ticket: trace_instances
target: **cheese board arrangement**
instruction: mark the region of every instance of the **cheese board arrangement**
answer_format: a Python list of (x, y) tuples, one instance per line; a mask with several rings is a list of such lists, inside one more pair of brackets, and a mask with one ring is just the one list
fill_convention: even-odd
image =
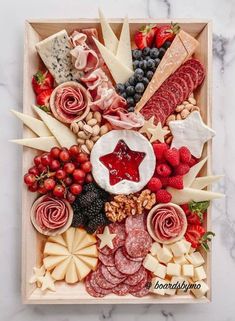
[(122, 19), (109, 22), (100, 10), (98, 20), (59, 21), (26, 21), (24, 87), (24, 106), (23, 113), (11, 110), (24, 125), (24, 138), (11, 141), (23, 146), (23, 197), (22, 294), (24, 303), (74, 303), (79, 304), (104, 303), (198, 303), (210, 301), (211, 292), (210, 277), (210, 242), (214, 234), (210, 229), (210, 206), (212, 200), (224, 196), (210, 190), (211, 184), (220, 180), (222, 176), (210, 174), (211, 140), (215, 134), (210, 123), (210, 84), (211, 32), (209, 22), (178, 21), (174, 22), (155, 20), (151, 21)]

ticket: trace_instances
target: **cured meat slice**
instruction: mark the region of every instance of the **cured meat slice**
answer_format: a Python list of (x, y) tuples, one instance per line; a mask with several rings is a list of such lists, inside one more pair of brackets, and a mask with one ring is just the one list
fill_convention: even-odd
[(169, 102), (166, 98), (160, 97), (157, 93), (156, 97), (156, 101), (159, 106), (160, 110), (162, 111), (164, 115), (167, 115), (172, 112), (172, 110), (171, 106)]
[(150, 249), (152, 244), (152, 240), (147, 231), (140, 229), (135, 229), (131, 231), (130, 231), (126, 239), (125, 244), (125, 248), (127, 252), (131, 257), (135, 258), (142, 257), (146, 256)]
[(122, 279), (125, 277), (126, 277), (126, 275), (122, 273), (118, 270), (117, 270), (115, 266), (111, 267), (107, 266), (108, 271), (115, 277)]
[[(184, 95), (184, 101), (189, 95), (189, 88), (187, 83), (185, 79), (180, 77), (176, 75), (174, 75), (171, 79), (170, 81), (172, 82), (176, 82), (179, 86), (180, 85), (183, 91)], [(176, 108), (177, 103), (175, 106)]]
[(90, 281), (91, 279), (92, 274), (90, 274), (86, 277), (85, 282), (85, 286), (86, 290), (91, 296), (95, 297), (99, 297), (101, 298), (105, 296), (105, 294), (100, 293), (96, 292), (92, 286)]
[(145, 270), (144, 273), (144, 275), (142, 279), (135, 285), (130, 287), (129, 291), (130, 293), (135, 292), (137, 292), (141, 290), (145, 287), (147, 286), (148, 280), (148, 274)]
[[(125, 227), (124, 223), (118, 223), (116, 222), (109, 225), (109, 229), (111, 234), (116, 234), (115, 238), (114, 238), (112, 243), (114, 248), (112, 249), (106, 246), (101, 249), (99, 249), (100, 252), (105, 255), (110, 255), (114, 254), (117, 249), (118, 248), (124, 245), (125, 240), (126, 236)], [(100, 239), (98, 242), (98, 247), (100, 243)], [(99, 233), (102, 233), (103, 229), (102, 231)]]
[(198, 77), (198, 81), (197, 86), (199, 86), (202, 82), (204, 80), (205, 74), (205, 69), (204, 67), (199, 60), (195, 59), (192, 58), (192, 59), (187, 60), (184, 64), (184, 66), (189, 66), (193, 68), (197, 73)]
[(127, 217), (125, 223), (125, 227), (126, 233), (128, 233), (132, 230), (138, 228), (136, 229), (141, 229), (145, 230), (144, 215), (145, 214), (140, 214), (142, 215), (136, 215)]
[(100, 268), (100, 270), (105, 279), (109, 282), (115, 285), (117, 285), (121, 283), (121, 282), (125, 280), (126, 276), (125, 276), (121, 278), (120, 278), (113, 276), (105, 265), (102, 265)]
[(140, 290), (135, 292), (131, 292), (132, 295), (137, 297), (141, 297), (145, 296), (149, 294), (149, 288), (150, 290), (149, 283), (150, 283), (152, 278), (150, 273), (149, 272), (147, 281), (146, 286), (145, 286)]
[(108, 282), (101, 272), (101, 270), (99, 269), (95, 272), (97, 272), (96, 277), (96, 282), (99, 287), (106, 290), (109, 290), (115, 287), (116, 285), (112, 283)]
[(176, 74), (180, 76), (181, 73), (185, 73), (189, 75), (193, 83), (193, 88), (194, 90), (197, 86), (198, 82), (198, 76), (197, 71), (193, 68), (189, 66), (182, 66), (178, 71)]
[(183, 70), (177, 73), (177, 76), (183, 79), (187, 82), (188, 87), (188, 91), (186, 91), (184, 92), (185, 96), (184, 94), (184, 99), (188, 98), (189, 95), (193, 92), (194, 88), (194, 83), (189, 73), (186, 73), (186, 71), (188, 68), (189, 67), (184, 67), (185, 71), (183, 71)]
[(123, 252), (123, 253), (129, 260), (134, 261), (139, 261), (139, 262), (143, 261), (143, 260), (145, 257), (146, 256), (140, 257), (135, 258), (130, 256), (127, 252), (125, 248), (125, 247), (122, 248)]
[(143, 107), (140, 112), (144, 117), (147, 121), (148, 120), (153, 116), (155, 117), (155, 121), (156, 123), (161, 122), (163, 124), (165, 120), (165, 116), (161, 111), (161, 110), (156, 109), (155, 106), (154, 101), (151, 106), (151, 104), (147, 104), (149, 105)]
[(177, 106), (178, 105), (184, 100), (184, 93), (182, 88), (179, 84), (175, 82), (170, 82), (170, 80), (167, 84), (166, 88), (165, 86), (164, 88), (172, 92), (174, 95), (177, 102)]
[(124, 282), (124, 283), (129, 285), (132, 286), (136, 285), (137, 284), (142, 280), (145, 275), (146, 271), (144, 267), (142, 265), (140, 268), (135, 274), (128, 276)]
[(172, 110), (173, 108), (173, 111), (175, 107), (177, 102), (175, 97), (173, 93), (167, 90), (164, 90), (164, 88), (160, 90), (159, 90), (157, 95), (158, 97), (162, 97), (168, 100), (168, 101), (170, 105)]
[(99, 272), (97, 271), (96, 271), (92, 273), (90, 279), (90, 283), (91, 287), (95, 290), (94, 291), (103, 295), (107, 295), (107, 294), (111, 293), (111, 289), (105, 289), (100, 287), (97, 282), (98, 278), (100, 278)]
[(120, 248), (116, 251), (115, 256), (115, 265), (116, 267), (120, 272), (124, 274), (131, 275), (138, 271), (142, 263), (141, 262), (129, 260), (123, 253), (122, 249)]
[(122, 283), (118, 285), (114, 288), (112, 290), (113, 293), (119, 296), (123, 296), (128, 294), (129, 292), (129, 286), (127, 284), (123, 283)]
[(100, 252), (98, 257), (101, 262), (106, 266), (113, 266), (115, 265), (114, 256), (115, 255), (105, 255), (101, 253)]

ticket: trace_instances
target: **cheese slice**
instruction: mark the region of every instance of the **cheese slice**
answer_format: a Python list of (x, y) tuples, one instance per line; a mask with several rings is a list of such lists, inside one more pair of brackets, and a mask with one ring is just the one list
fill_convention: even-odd
[(60, 147), (60, 146), (57, 140), (52, 136), (48, 137), (41, 137), (31, 138), (17, 139), (11, 140), (9, 141), (20, 145), (22, 145), (31, 148), (48, 152), (54, 147), (56, 146)]
[(77, 247), (76, 254), (82, 249), (90, 246), (91, 245), (95, 244), (97, 241), (95, 237), (95, 236), (89, 234), (85, 234), (87, 235), (82, 239), (80, 243)]
[(45, 266), (46, 270), (50, 270), (49, 271), (53, 269), (60, 263), (69, 257), (67, 256), (48, 256), (43, 259), (44, 268)]
[(189, 188), (185, 188), (182, 190), (180, 190), (172, 188), (167, 188), (167, 191), (172, 195), (172, 199), (171, 202), (179, 205), (188, 203), (192, 201), (198, 202), (207, 201), (224, 197), (224, 194), (201, 190)]
[(86, 235), (87, 233), (84, 229), (80, 228), (77, 228), (75, 232), (75, 234), (73, 244), (72, 252), (75, 253), (77, 249), (77, 248), (82, 240)]
[(131, 70), (133, 70), (132, 58), (131, 43), (130, 38), (130, 34), (128, 18), (127, 16), (124, 20), (120, 37), (117, 50), (116, 57), (119, 61), (120, 61)]
[(108, 68), (111, 73), (113, 78), (116, 83), (124, 83), (132, 76), (134, 72), (129, 68), (122, 63), (113, 53), (100, 43), (97, 39), (93, 37), (93, 39), (95, 42), (106, 64), (107, 64)]
[(65, 279), (66, 283), (72, 284), (77, 282), (78, 281), (78, 277), (76, 269), (76, 266), (74, 260), (71, 260), (69, 264), (65, 275)]
[(15, 115), (29, 128), (37, 135), (41, 137), (45, 137), (52, 136), (51, 132), (49, 130), (45, 124), (40, 120), (26, 114), (22, 113), (19, 112), (12, 109), (12, 113)]
[(77, 274), (80, 281), (86, 277), (89, 273), (90, 272), (90, 268), (81, 260), (76, 256), (73, 256), (74, 261), (76, 266)]
[(61, 234), (60, 235), (52, 236), (51, 236), (46, 240), (48, 241), (60, 244), (61, 245), (66, 247), (67, 246), (66, 243), (63, 238)]
[(196, 177), (206, 162), (208, 158), (206, 157), (199, 162), (190, 168), (189, 172), (185, 175), (184, 174), (183, 181), (184, 187), (190, 187)]
[(176, 71), (184, 62), (186, 60), (194, 53), (198, 45), (198, 41), (190, 35), (182, 30), (175, 36), (175, 37), (171, 45), (166, 52), (162, 59), (151, 80), (142, 97), (136, 106), (136, 110), (140, 111), (147, 102), (152, 96), (168, 77)]
[(222, 177), (225, 177), (222, 175), (214, 175), (216, 176), (211, 176), (199, 177), (195, 178), (195, 179), (191, 185), (190, 187), (196, 189), (200, 189), (200, 190), (215, 182), (219, 181)]
[(97, 257), (98, 255), (97, 249), (96, 245), (92, 245), (85, 247), (81, 249), (79, 249), (74, 253), (77, 255), (83, 255), (93, 257)]
[(77, 144), (76, 135), (65, 125), (60, 122), (56, 119), (40, 109), (36, 106), (33, 106), (33, 108), (42, 120), (52, 133), (62, 147), (66, 147), (69, 148), (73, 145)]
[(85, 263), (90, 269), (95, 270), (98, 262), (98, 258), (96, 257), (92, 257), (81, 255), (77, 255), (77, 257)]
[(66, 256), (70, 255), (69, 251), (63, 246), (62, 245), (50, 242), (46, 242), (44, 250), (44, 254), (47, 255), (53, 255)]
[(71, 254), (72, 252), (73, 246), (75, 235), (75, 231), (76, 229), (72, 227), (71, 227), (63, 233), (63, 236), (67, 245), (68, 250)]
[(72, 258), (72, 256), (69, 257), (65, 260), (61, 262), (61, 263), (57, 265), (51, 274), (52, 277), (56, 280), (62, 280), (64, 279), (69, 265)]
[(98, 9), (100, 20), (102, 32), (103, 37), (105, 45), (105, 47), (109, 50), (115, 55), (116, 55), (117, 50), (119, 41), (105, 17), (103, 13), (100, 9)]

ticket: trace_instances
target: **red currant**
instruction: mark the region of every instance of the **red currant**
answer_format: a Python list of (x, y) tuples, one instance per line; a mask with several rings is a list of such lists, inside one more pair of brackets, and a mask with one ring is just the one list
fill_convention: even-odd
[(60, 162), (58, 160), (54, 159), (52, 159), (50, 163), (50, 169), (53, 170), (58, 170), (60, 167)]
[(69, 162), (70, 163), (66, 163), (63, 168), (64, 169), (66, 173), (71, 174), (72, 174), (75, 169), (75, 165), (73, 163)]
[(63, 162), (68, 162), (70, 160), (70, 156), (68, 151), (66, 150), (62, 150), (59, 155), (60, 160)]
[(40, 175), (39, 174), (39, 171), (37, 167), (35, 166), (31, 167), (28, 171), (28, 173), (32, 174), (36, 176)]
[(75, 201), (76, 197), (76, 196), (72, 194), (72, 193), (68, 191), (66, 195), (66, 198), (69, 203), (73, 203)]
[(58, 159), (59, 157), (59, 153), (60, 155), (61, 149), (58, 147), (53, 147), (50, 152), (50, 156), (55, 159)]
[(42, 165), (47, 166), (50, 164), (51, 160), (51, 155), (50, 157), (49, 153), (44, 153), (41, 157), (41, 161)]
[(79, 153), (76, 158), (76, 159), (79, 163), (83, 163), (89, 160), (89, 158), (88, 154), (83, 153)]
[(44, 185), (46, 189), (46, 190), (50, 191), (48, 190), (53, 190), (56, 184), (55, 180), (52, 178), (48, 178), (44, 181)]
[(74, 145), (72, 146), (71, 146), (69, 150), (69, 154), (72, 156), (77, 156), (79, 154), (80, 150), (78, 145)]
[(86, 176), (85, 181), (86, 183), (90, 183), (93, 182), (93, 178), (91, 174), (89, 172)]
[(64, 179), (66, 176), (66, 172), (62, 169), (60, 169), (56, 171), (56, 175), (55, 176), (59, 179)]
[(81, 169), (86, 173), (87, 173), (91, 172), (92, 166), (90, 161), (87, 161), (81, 164)]
[(42, 173), (47, 171), (47, 167), (41, 164), (40, 165), (39, 163), (38, 168), (39, 173)]
[(47, 192), (46, 188), (45, 187), (43, 182), (42, 182), (39, 184), (38, 191), (40, 194), (46, 194)]
[(75, 195), (77, 195), (81, 193), (82, 191), (82, 186), (79, 184), (72, 184), (70, 187), (70, 192)]
[(53, 195), (57, 197), (61, 197), (60, 198), (64, 196), (65, 190), (65, 188), (61, 185), (56, 185), (53, 190)]
[(32, 185), (28, 186), (28, 190), (32, 192), (36, 192), (38, 189), (38, 184), (36, 180)]
[(35, 156), (34, 159), (34, 163), (37, 167), (40, 163), (41, 165), (41, 156)]
[(67, 176), (63, 181), (66, 186), (70, 186), (73, 182), (73, 179), (71, 177)]
[(83, 170), (79, 169), (75, 169), (72, 175), (73, 175), (74, 180), (78, 181), (86, 179), (85, 178), (85, 172)]
[(27, 172), (24, 176), (24, 180), (25, 184), (27, 184), (29, 186), (33, 185), (36, 180), (36, 179), (35, 175), (28, 173)]

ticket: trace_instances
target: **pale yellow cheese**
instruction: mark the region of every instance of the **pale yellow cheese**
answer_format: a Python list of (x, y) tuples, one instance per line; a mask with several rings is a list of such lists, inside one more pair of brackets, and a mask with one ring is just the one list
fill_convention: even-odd
[(191, 290), (194, 295), (198, 298), (200, 298), (204, 296), (205, 296), (205, 295), (209, 289), (208, 285), (203, 281), (202, 280), (200, 281), (195, 282), (195, 285), (200, 285), (200, 288), (197, 289), (193, 288)]
[(57, 265), (51, 274), (52, 277), (56, 280), (62, 280), (64, 279), (70, 262), (72, 258), (71, 256), (69, 257)]
[(87, 235), (82, 239), (80, 243), (76, 248), (76, 250), (77, 248), (76, 253), (78, 253), (78, 251), (82, 249), (91, 245), (95, 244), (97, 241), (95, 237), (95, 236), (89, 234), (85, 234)]
[(76, 267), (74, 261), (75, 260), (71, 260), (68, 266), (66, 271), (65, 278), (66, 283), (71, 284), (76, 283), (78, 281), (78, 277)]
[(219, 181), (222, 177), (225, 177), (222, 175), (213, 175), (215, 176), (210, 176), (198, 177), (194, 180), (190, 187), (196, 189), (200, 189), (200, 190), (210, 185), (215, 182)]
[(90, 269), (95, 270), (98, 262), (98, 258), (97, 257), (93, 257), (81, 255), (77, 255), (77, 257), (85, 263)]
[(44, 250), (44, 254), (47, 255), (65, 255), (70, 255), (70, 253), (67, 248), (59, 244), (50, 242), (46, 242)]
[(151, 281), (152, 285), (150, 288), (150, 292), (158, 295), (163, 295), (161, 296), (165, 295), (165, 291), (166, 291), (164, 288), (167, 283), (167, 281), (158, 277), (154, 277)]
[(151, 247), (150, 251), (153, 256), (156, 256), (158, 252), (161, 248), (161, 247), (160, 243), (156, 242), (153, 242)]
[(194, 272), (193, 281), (199, 281), (203, 280), (207, 278), (205, 270), (203, 266), (198, 266), (200, 267), (195, 267)]
[(73, 242), (73, 246), (72, 251), (74, 253), (76, 252), (77, 248), (84, 237), (86, 236), (87, 232), (82, 228), (76, 228), (75, 234)]
[(96, 245), (94, 245), (96, 244), (85, 247), (81, 249), (77, 249), (74, 253), (74, 254), (79, 255), (83, 255), (93, 257), (97, 257), (98, 255), (98, 253)]
[(117, 49), (116, 58), (120, 61), (126, 66), (130, 69), (133, 70), (132, 57), (131, 45), (130, 36), (129, 23), (128, 18), (127, 16), (124, 20), (120, 37)]
[(154, 272), (157, 268), (159, 263), (157, 259), (150, 254), (147, 254), (143, 262), (143, 266), (146, 267), (144, 268), (152, 272)]
[(165, 278), (167, 269), (166, 266), (160, 263), (159, 263), (153, 273), (154, 273), (154, 275), (159, 277), (163, 279)]
[(185, 256), (188, 261), (196, 267), (197, 267), (205, 263), (205, 261), (203, 257), (200, 252), (196, 251), (197, 252), (194, 252), (190, 254)]
[(50, 148), (56, 147), (54, 146), (60, 147), (60, 146), (57, 140), (52, 136), (48, 137), (40, 137), (30, 138), (18, 139), (10, 140), (10, 142), (17, 143), (17, 144), (25, 146), (31, 148), (43, 151), (48, 152), (52, 149)]
[(74, 264), (75, 262), (78, 277), (80, 281), (86, 277), (89, 274), (90, 270), (90, 266), (89, 268), (87, 264), (86, 264), (80, 259), (76, 256), (73, 257), (74, 260)]
[(168, 263), (167, 265), (167, 269), (166, 271), (167, 275), (174, 276), (180, 276), (181, 271), (181, 267), (180, 264), (174, 263)]
[(182, 265), (182, 275), (186, 277), (193, 277), (194, 275), (194, 266), (191, 264), (186, 264)]
[(72, 253), (73, 246), (75, 234), (75, 231), (76, 229), (72, 227), (71, 227), (63, 233), (63, 236), (64, 238), (69, 252)]
[(192, 184), (198, 174), (206, 162), (208, 158), (209, 157), (206, 157), (199, 162), (190, 168), (189, 172), (185, 175), (184, 175), (183, 179), (184, 187), (191, 187)]
[(60, 235), (52, 236), (49, 237), (47, 241), (53, 242), (57, 243), (66, 247), (66, 243), (61, 234)]
[(43, 259), (43, 263), (47, 271), (48, 269), (49, 271), (55, 268), (59, 263), (63, 261), (67, 258), (69, 257), (67, 256), (58, 255), (54, 256), (50, 255), (48, 256)]
[(157, 254), (157, 257), (159, 261), (159, 262), (167, 264), (165, 263), (168, 263), (173, 257), (173, 256), (170, 250), (166, 247), (162, 247), (161, 250), (160, 248)]

